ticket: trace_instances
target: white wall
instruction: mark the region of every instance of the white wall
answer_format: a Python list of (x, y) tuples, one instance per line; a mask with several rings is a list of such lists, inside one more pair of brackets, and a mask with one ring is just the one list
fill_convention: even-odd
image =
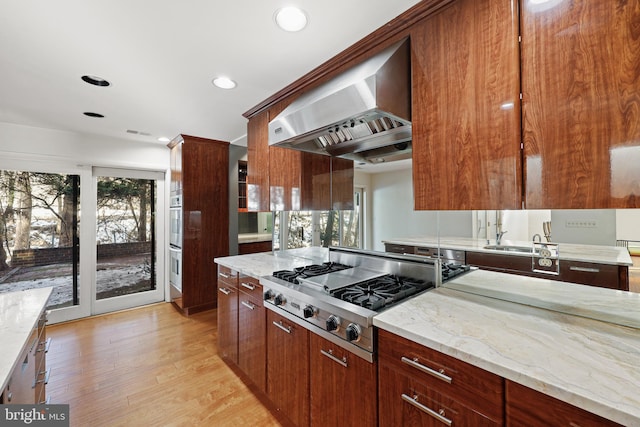
[(625, 240), (640, 241), (640, 209), (625, 209), (623, 210), (616, 210), (616, 240)]
[(69, 164), (89, 166), (120, 167), (165, 171), (169, 168), (169, 149), (162, 143), (150, 143), (56, 130), (19, 125), (0, 122), (0, 159), (6, 161), (10, 159), (42, 161), (53, 164)]
[(412, 170), (410, 168), (399, 171), (371, 174), (371, 196), (372, 206), (369, 219), (372, 223), (372, 250), (384, 251), (383, 240), (406, 237), (437, 236), (440, 230), (440, 236), (472, 237), (472, 211), (414, 211), (412, 180)]

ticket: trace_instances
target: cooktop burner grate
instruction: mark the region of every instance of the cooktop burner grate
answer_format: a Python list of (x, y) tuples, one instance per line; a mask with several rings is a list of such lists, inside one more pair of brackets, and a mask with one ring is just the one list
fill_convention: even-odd
[(372, 279), (342, 288), (334, 291), (330, 294), (337, 298), (366, 308), (375, 311), (388, 306), (424, 290), (434, 287), (433, 283), (421, 280), (391, 275), (387, 275)]
[(470, 265), (464, 265), (452, 263), (443, 263), (441, 269), (442, 278), (443, 282), (466, 272), (470, 271)]
[(354, 268), (351, 266), (334, 262), (325, 262), (322, 264), (316, 264), (294, 268), (294, 270), (282, 270), (271, 273), (275, 277), (288, 282), (297, 284), (299, 283), (298, 278), (307, 278), (326, 274), (351, 268)]

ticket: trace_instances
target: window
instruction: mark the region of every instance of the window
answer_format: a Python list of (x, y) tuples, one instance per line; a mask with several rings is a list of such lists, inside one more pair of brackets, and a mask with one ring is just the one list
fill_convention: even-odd
[(7, 292), (53, 286), (53, 292), (47, 308), (59, 308), (79, 304), (78, 280), (79, 248), (78, 230), (80, 207), (79, 203), (80, 179), (77, 175), (0, 170), (0, 292)]

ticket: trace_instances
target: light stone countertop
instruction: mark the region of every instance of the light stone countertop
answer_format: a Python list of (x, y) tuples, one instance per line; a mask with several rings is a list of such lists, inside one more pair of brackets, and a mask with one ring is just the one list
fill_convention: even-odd
[(458, 291), (441, 287), (424, 293), (377, 315), (373, 321), (375, 326), (451, 356), (624, 425), (640, 425), (640, 330)]
[(0, 341), (2, 348), (0, 352), (0, 393), (6, 387), (11, 375), (21, 359), (23, 352), (29, 344), (29, 338), (47, 304), (53, 288), (49, 287), (6, 293), (0, 293)]
[(320, 263), (328, 260), (329, 252), (327, 248), (315, 247), (292, 249), (281, 251), (277, 251), (225, 257), (215, 258), (213, 262), (226, 266), (243, 274), (258, 278), (269, 275), (278, 270), (289, 270), (297, 267), (304, 266), (315, 263)]
[(238, 235), (238, 244), (260, 242), (271, 241), (273, 237), (271, 233), (243, 233)]
[[(566, 260), (598, 263), (602, 264), (621, 265), (632, 266), (632, 261), (627, 249), (622, 247), (593, 245), (581, 245), (565, 243), (558, 243), (559, 255), (560, 260)], [(439, 242), (441, 248), (448, 249), (453, 249), (476, 252), (482, 252), (512, 256), (531, 256), (530, 254), (524, 253), (483, 249), (487, 244), (486, 239), (477, 239), (457, 237), (442, 237), (426, 236), (421, 237), (407, 237), (388, 239), (381, 242), (384, 243), (419, 246), (426, 247), (437, 247)], [(532, 246), (532, 241), (520, 241), (503, 239), (501, 245), (527, 246)], [(490, 244), (495, 244), (495, 239), (492, 239)]]
[(443, 284), (442, 287), (471, 293), (560, 312), (636, 328), (640, 330), (640, 293), (630, 292), (558, 281), (483, 270), (475, 270), (455, 278)]

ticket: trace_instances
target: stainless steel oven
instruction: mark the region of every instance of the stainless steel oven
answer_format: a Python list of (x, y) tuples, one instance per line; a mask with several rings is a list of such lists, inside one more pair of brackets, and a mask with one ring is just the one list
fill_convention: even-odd
[(182, 206), (182, 196), (180, 195), (170, 197), (170, 213), (169, 217), (170, 221), (170, 225), (169, 242), (172, 247), (177, 248), (181, 248), (182, 246), (183, 215)]
[(170, 294), (171, 300), (182, 297), (182, 250), (178, 248), (170, 247)]

